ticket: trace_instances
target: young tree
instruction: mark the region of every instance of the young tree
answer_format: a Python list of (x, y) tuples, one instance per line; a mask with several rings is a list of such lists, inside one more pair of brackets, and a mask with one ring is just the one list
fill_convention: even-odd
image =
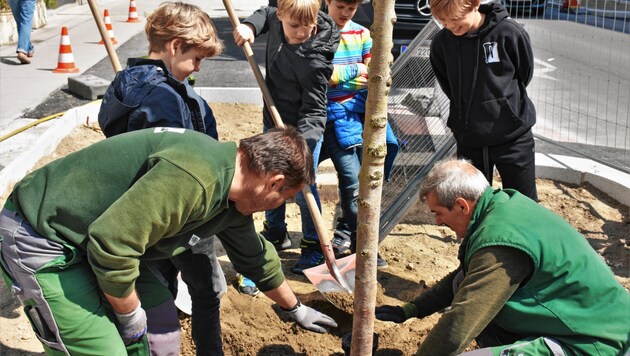
[(366, 113), (363, 137), (364, 143), (362, 165), (359, 177), (359, 199), (357, 233), (357, 254), (354, 310), (351, 355), (369, 355), (372, 351), (376, 293), (377, 288), (376, 275), (376, 263), (379, 233), (379, 221), (385, 157), (386, 153), (386, 132), (388, 96), (391, 85), (391, 67), (393, 60), (391, 52), (393, 44), (393, 24), (396, 20), (394, 8), (395, 0), (379, 0), (372, 2), (374, 9), (374, 17), (371, 29), (373, 44), (371, 51), (372, 58), (369, 68), (368, 95), (366, 105)]

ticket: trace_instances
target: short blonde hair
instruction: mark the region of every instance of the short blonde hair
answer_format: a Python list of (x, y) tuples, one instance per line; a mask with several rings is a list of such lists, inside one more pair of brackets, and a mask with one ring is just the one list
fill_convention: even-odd
[(149, 44), (149, 51), (158, 53), (163, 51), (167, 43), (175, 39), (182, 39), (182, 52), (184, 53), (192, 48), (196, 48), (200, 49), (205, 57), (212, 57), (220, 54), (223, 49), (223, 42), (218, 38), (216, 29), (208, 14), (195, 5), (187, 4), (180, 2), (167, 2), (161, 4), (152, 14), (148, 16), (145, 30)]
[(303, 25), (308, 25), (306, 26), (317, 24), (318, 13), (321, 6), (321, 0), (278, 0), (277, 10), (283, 15), (301, 23)]
[(474, 8), (480, 6), (480, 0), (430, 0), (430, 7), (432, 15), (439, 20), (442, 19), (452, 19), (457, 17), (468, 12)]

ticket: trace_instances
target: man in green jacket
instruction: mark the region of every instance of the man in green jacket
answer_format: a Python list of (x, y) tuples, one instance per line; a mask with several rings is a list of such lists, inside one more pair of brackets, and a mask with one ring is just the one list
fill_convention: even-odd
[(401, 323), (412, 317), (422, 318), (449, 307), (420, 346), (418, 355), (459, 355), (475, 338), (481, 349), (464, 354), (471, 356), (513, 355), (626, 355), (630, 333), (630, 295), (617, 281), (609, 269), (583, 236), (560, 217), (516, 191), (491, 188), (481, 172), (465, 160), (447, 160), (438, 163), (428, 174), (420, 189), (420, 197), (435, 215), (436, 224), (450, 227), (462, 241), (459, 253), (460, 266), (414, 300), (401, 306), (383, 306), (376, 309), (376, 318)]
[(16, 184), (0, 215), (0, 260), (5, 281), (22, 303), (34, 329), (48, 354), (97, 355), (120, 355), (177, 354), (179, 349), (179, 322), (172, 297), (153, 263), (185, 251), (203, 238), (215, 235), (220, 239), (234, 267), (251, 277), (265, 294), (277, 303), (301, 326), (312, 331), (323, 332), (337, 324), (331, 318), (301, 304), (286, 283), (275, 248), (255, 231), (252, 213), (277, 207), (314, 180), (312, 157), (306, 143), (294, 129), (276, 129), (242, 140), (237, 148), (234, 142), (220, 143), (201, 133), (182, 129), (157, 127), (118, 135), (57, 160), (35, 171)]

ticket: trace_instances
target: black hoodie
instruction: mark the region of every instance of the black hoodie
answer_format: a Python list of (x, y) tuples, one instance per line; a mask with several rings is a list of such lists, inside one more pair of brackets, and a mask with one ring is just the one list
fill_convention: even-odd
[[(326, 112), (326, 89), (333, 70), (332, 60), (337, 49), (340, 36), (334, 21), (327, 15), (319, 11), (317, 29), (310, 39), (299, 45), (291, 45), (286, 42), (281, 22), (277, 16), (275, 7), (265, 7), (256, 11), (243, 22), (253, 25), (256, 36), (269, 32), (266, 49), (266, 83), (276, 106), (284, 123), (297, 128), (312, 150), (323, 134), (327, 117)], [(275, 126), (266, 105), (263, 113), (265, 127), (271, 127)]]
[(479, 11), (486, 15), (483, 25), (476, 31), (462, 36), (455, 36), (445, 28), (438, 32), (431, 44), (430, 61), (439, 84), (450, 100), (450, 112), (447, 125), (453, 132), (460, 146), (471, 147), (493, 146), (512, 141), (530, 129), (535, 123), (535, 109), (525, 90), (533, 75), (534, 59), (529, 37), (524, 28), (509, 16), (505, 7), (497, 3), (480, 6)]

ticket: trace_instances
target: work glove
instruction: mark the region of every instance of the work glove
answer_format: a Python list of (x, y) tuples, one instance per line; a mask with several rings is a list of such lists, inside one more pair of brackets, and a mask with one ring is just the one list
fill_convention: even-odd
[(384, 321), (391, 321), (397, 323), (401, 323), (412, 317), (416, 317), (418, 313), (417, 307), (412, 303), (407, 303), (401, 307), (402, 306), (395, 306), (387, 305), (375, 308), (375, 315), (377, 319)]
[(139, 303), (138, 307), (130, 313), (122, 314), (114, 312), (117, 322), (117, 327), (120, 335), (125, 345), (129, 345), (140, 340), (147, 331), (147, 320), (146, 313)]
[(281, 308), (285, 313), (298, 323), (299, 326), (308, 330), (320, 333), (326, 333), (324, 326), (333, 327), (337, 327), (337, 323), (332, 318), (309, 307), (304, 305), (298, 300), (296, 306), (289, 310)]

